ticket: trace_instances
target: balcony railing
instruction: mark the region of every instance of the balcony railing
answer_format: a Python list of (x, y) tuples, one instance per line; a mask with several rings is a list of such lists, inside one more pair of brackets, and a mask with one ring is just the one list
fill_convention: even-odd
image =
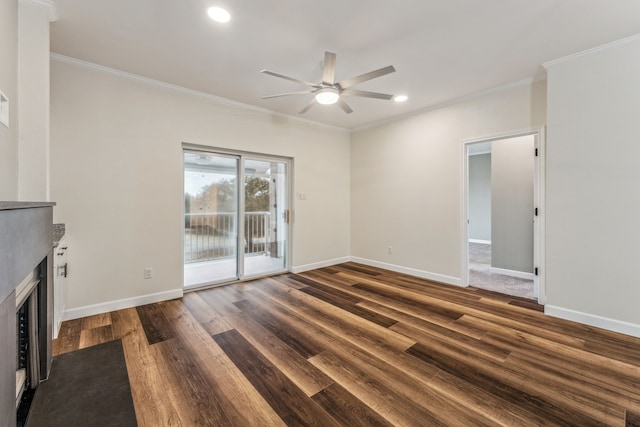
[[(236, 213), (213, 213), (211, 214), (185, 214), (185, 228), (184, 241), (185, 263), (192, 263), (209, 261), (236, 256), (237, 236)], [(270, 218), (270, 212), (246, 212), (244, 223), (244, 254), (268, 254), (270, 245), (270, 234), (269, 230)]]

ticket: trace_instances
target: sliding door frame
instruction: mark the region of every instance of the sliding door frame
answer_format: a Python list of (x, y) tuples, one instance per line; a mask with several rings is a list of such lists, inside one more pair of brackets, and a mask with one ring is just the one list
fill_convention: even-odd
[[(294, 166), (292, 157), (281, 156), (259, 153), (186, 143), (182, 143), (180, 155), (184, 156), (184, 151), (195, 151), (209, 154), (233, 157), (238, 159), (237, 194), (237, 210), (238, 214), (237, 223), (236, 278), (232, 280), (225, 280), (216, 282), (206, 283), (201, 286), (191, 286), (184, 288), (185, 292), (193, 291), (210, 287), (222, 286), (227, 284), (241, 282), (288, 272), (291, 272), (293, 245), (293, 175)], [(261, 161), (285, 163), (287, 180), (286, 185), (286, 193), (288, 209), (290, 214), (286, 229), (286, 252), (283, 270), (276, 270), (261, 274), (246, 276), (244, 270), (244, 250), (245, 232), (244, 228), (245, 206), (244, 184), (245, 180), (245, 159)], [(183, 240), (184, 246), (184, 218), (185, 214), (184, 191), (184, 162), (183, 160), (182, 177), (183, 182), (182, 189), (182, 215), (181, 219)], [(184, 247), (183, 249), (182, 269), (184, 278)]]

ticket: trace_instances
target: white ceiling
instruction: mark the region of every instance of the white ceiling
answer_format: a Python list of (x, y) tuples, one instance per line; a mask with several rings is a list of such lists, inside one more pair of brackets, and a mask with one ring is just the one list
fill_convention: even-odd
[[(310, 95), (264, 100), (260, 96), (305, 89), (298, 84), (259, 73), (264, 68), (305, 80), (320, 81), (324, 50), (337, 52), (336, 79), (340, 80), (392, 64), (398, 72), (355, 86), (363, 90), (408, 95), (410, 100), (402, 104), (376, 99), (344, 97), (354, 111), (348, 116), (336, 106), (315, 106), (302, 118), (350, 129), (357, 128), (453, 100), (474, 93), (520, 80), (544, 75), (541, 63), (640, 33), (640, 0), (322, 0), (54, 0), (60, 19), (52, 24), (51, 47), (56, 53), (286, 114), (295, 115), (310, 99)], [(206, 15), (207, 7), (222, 5), (232, 13), (232, 22), (218, 25)]]

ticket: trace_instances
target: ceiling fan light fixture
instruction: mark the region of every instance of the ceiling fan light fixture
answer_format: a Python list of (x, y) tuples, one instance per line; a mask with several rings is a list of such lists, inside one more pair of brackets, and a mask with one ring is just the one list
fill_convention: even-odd
[(208, 14), (211, 19), (217, 22), (221, 23), (225, 23), (229, 22), (231, 18), (230, 13), (226, 10), (220, 7), (210, 7), (207, 11)]
[(332, 88), (324, 88), (319, 91), (315, 96), (315, 100), (320, 104), (324, 105), (328, 105), (335, 104), (338, 100), (340, 96), (337, 90)]

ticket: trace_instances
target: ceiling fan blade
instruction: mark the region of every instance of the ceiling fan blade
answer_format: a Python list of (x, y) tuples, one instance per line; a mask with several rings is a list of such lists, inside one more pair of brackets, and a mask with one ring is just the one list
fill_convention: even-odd
[(322, 80), (324, 84), (325, 83), (329, 85), (333, 85), (335, 78), (336, 54), (331, 52), (326, 51), (324, 59)]
[(353, 111), (349, 105), (341, 98), (339, 98), (337, 102), (337, 105), (347, 114), (349, 114), (353, 112)]
[(261, 97), (261, 99), (269, 99), (273, 98), (289, 96), (294, 95), (298, 95), (309, 94), (314, 92), (314, 90), (309, 90), (307, 91), (300, 91), (285, 93), (272, 95), (266, 96)]
[(316, 88), (320, 87), (319, 85), (292, 77), (277, 73), (267, 70), (261, 70), (261, 73), (277, 77), (298, 83), (308, 86)]
[(345, 95), (357, 96), (362, 97), (381, 99), (387, 100), (391, 100), (393, 97), (393, 95), (381, 93), (365, 91), (353, 89), (344, 89), (341, 93)]
[(299, 113), (299, 114), (303, 114), (305, 113), (316, 104), (316, 102), (315, 97), (311, 99), (311, 100)]
[(357, 84), (379, 77), (392, 73), (396, 71), (393, 66), (388, 66), (370, 72), (341, 81), (335, 84), (342, 89), (345, 89)]

